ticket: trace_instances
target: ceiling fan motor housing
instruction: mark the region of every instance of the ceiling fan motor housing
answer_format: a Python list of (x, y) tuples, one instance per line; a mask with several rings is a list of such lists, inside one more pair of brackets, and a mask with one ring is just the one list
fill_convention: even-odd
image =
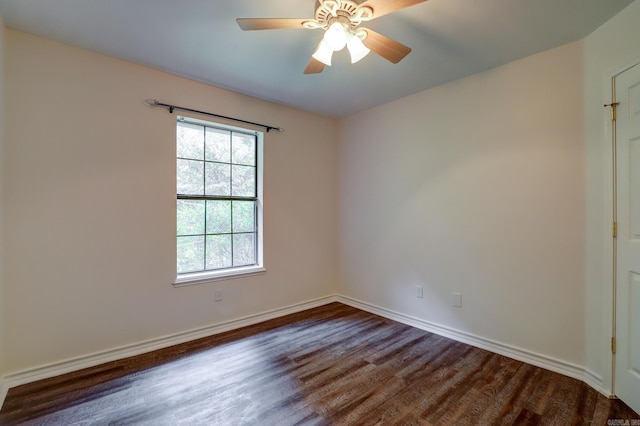
[(310, 21), (304, 25), (310, 28), (321, 28), (326, 30), (331, 24), (337, 21), (343, 24), (348, 29), (353, 29), (361, 23), (369, 20), (373, 18), (373, 10), (369, 7), (360, 5), (354, 1), (350, 0), (319, 0), (320, 4), (316, 10), (315, 17), (316, 22)]

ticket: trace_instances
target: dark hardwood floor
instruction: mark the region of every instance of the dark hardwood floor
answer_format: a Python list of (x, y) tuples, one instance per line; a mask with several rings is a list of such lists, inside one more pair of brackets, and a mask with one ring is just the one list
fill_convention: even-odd
[(11, 389), (0, 413), (0, 424), (57, 425), (329, 425), (558, 425), (607, 424), (608, 420), (640, 418), (620, 401), (607, 399), (582, 382), (336, 303), (248, 327)]

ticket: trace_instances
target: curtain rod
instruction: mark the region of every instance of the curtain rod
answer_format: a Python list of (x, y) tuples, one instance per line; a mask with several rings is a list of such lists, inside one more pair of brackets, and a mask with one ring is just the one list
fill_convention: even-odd
[(224, 119), (242, 123), (249, 124), (264, 128), (266, 129), (267, 133), (273, 130), (279, 132), (285, 132), (282, 128), (253, 122), (235, 118), (212, 113), (178, 106), (159, 102), (157, 99), (146, 99), (145, 102), (151, 106), (163, 107), (167, 108), (170, 113), (173, 113), (174, 110), (178, 110), (190, 112)]

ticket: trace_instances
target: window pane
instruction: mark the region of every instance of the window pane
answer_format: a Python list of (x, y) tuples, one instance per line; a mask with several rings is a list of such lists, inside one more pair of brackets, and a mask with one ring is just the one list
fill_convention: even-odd
[(179, 194), (202, 195), (204, 187), (204, 162), (198, 161), (177, 159), (177, 193)]
[(204, 145), (204, 127), (197, 125), (179, 122), (177, 126), (177, 157), (201, 160), (203, 159)]
[(238, 266), (251, 265), (255, 264), (255, 233), (249, 233), (247, 234), (233, 234), (233, 266)]
[(255, 136), (239, 133), (233, 133), (232, 156), (232, 163), (255, 166), (255, 143), (256, 139)]
[(205, 150), (206, 160), (229, 163), (231, 159), (231, 135), (229, 131), (219, 130), (221, 129), (206, 128), (206, 145)]
[(255, 196), (255, 167), (240, 166), (232, 165), (232, 196)]
[(216, 200), (214, 201), (207, 201), (207, 213), (206, 211), (207, 222), (206, 227), (207, 229), (206, 234), (231, 233), (231, 201), (226, 201)]
[(207, 251), (206, 267), (209, 271), (210, 269), (227, 268), (233, 266), (232, 263), (231, 235), (215, 235), (206, 237)]
[(206, 163), (206, 195), (211, 195), (226, 196), (230, 195), (231, 189), (231, 173), (229, 164), (210, 163)]
[(191, 235), (204, 234), (205, 206), (204, 201), (184, 200), (177, 200), (177, 235)]
[(182, 273), (202, 271), (204, 268), (204, 236), (198, 236), (194, 237), (177, 237), (177, 272)]
[(233, 201), (233, 232), (237, 233), (244, 232), (255, 232), (255, 203), (252, 201)]

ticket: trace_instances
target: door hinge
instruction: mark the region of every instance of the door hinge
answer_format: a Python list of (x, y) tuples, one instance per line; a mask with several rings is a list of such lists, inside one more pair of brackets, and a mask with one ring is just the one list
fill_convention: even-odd
[(617, 238), (618, 234), (618, 229), (617, 222), (613, 222), (612, 227), (612, 234), (613, 238)]
[(612, 121), (616, 121), (617, 117), (617, 106), (620, 105), (620, 102), (612, 102), (614, 103), (606, 104), (605, 103), (604, 107), (611, 107), (611, 119)]
[(611, 350), (613, 354), (615, 354), (617, 350), (617, 341), (615, 337), (612, 337), (611, 340)]

